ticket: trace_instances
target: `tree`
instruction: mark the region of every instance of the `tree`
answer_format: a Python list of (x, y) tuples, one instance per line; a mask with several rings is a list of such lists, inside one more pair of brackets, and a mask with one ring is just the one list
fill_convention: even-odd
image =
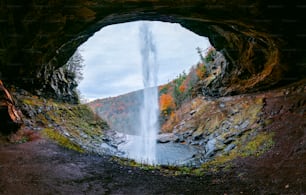
[(184, 93), (186, 89), (185, 84), (185, 82), (184, 82), (180, 85), (179, 90), (181, 93)]
[(76, 51), (73, 55), (68, 61), (65, 66), (65, 70), (67, 71), (68, 75), (69, 75), (78, 83), (83, 79), (83, 75), (82, 73), (84, 66), (84, 60), (79, 50), (76, 50)]
[(206, 72), (206, 68), (204, 64), (203, 63), (199, 63), (197, 66), (196, 71), (197, 77), (198, 75), (199, 80), (203, 80), (205, 76)]
[(202, 54), (203, 51), (201, 51), (203, 50), (199, 47), (196, 48), (198, 54), (199, 54), (201, 61), (202, 62), (204, 62), (205, 59), (203, 55)]
[(162, 94), (160, 97), (160, 109), (161, 111), (165, 116), (170, 114), (175, 108), (175, 105), (174, 100), (172, 96), (168, 94)]
[(215, 57), (217, 53), (216, 49), (213, 47), (209, 47), (206, 51), (205, 56), (205, 60), (201, 62), (207, 62), (205, 63), (213, 62)]

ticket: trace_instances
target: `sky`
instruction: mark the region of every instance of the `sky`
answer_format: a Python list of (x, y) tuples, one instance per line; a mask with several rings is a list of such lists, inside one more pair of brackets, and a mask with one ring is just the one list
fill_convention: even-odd
[(106, 26), (97, 32), (83, 44), (78, 48), (84, 60), (83, 78), (78, 87), (83, 99), (91, 100), (117, 96), (143, 88), (141, 59), (140, 48), (139, 28), (142, 22), (148, 22), (152, 33), (157, 52), (158, 78), (158, 84), (164, 84), (172, 80), (184, 71), (187, 73), (192, 65), (196, 65), (200, 60), (199, 54), (197, 52), (196, 48), (199, 47), (204, 50), (210, 46), (208, 39), (200, 36), (182, 27), (180, 24), (174, 23), (140, 21)]

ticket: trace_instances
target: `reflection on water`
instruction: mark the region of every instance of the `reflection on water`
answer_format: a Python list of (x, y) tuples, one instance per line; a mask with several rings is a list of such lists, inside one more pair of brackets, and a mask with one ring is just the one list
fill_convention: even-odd
[(141, 163), (159, 165), (188, 165), (192, 160), (194, 155), (198, 153), (199, 150), (197, 148), (187, 145), (176, 143), (167, 143), (157, 144), (156, 147), (156, 158), (153, 162), (150, 158), (149, 160), (144, 158), (145, 157), (138, 154), (140, 153), (134, 152), (136, 147), (140, 145), (138, 143), (142, 141), (142, 139), (140, 136), (130, 135), (126, 135), (126, 142), (121, 144), (118, 146), (118, 150), (123, 153), (122, 157), (125, 157), (130, 159), (134, 159), (136, 162)]

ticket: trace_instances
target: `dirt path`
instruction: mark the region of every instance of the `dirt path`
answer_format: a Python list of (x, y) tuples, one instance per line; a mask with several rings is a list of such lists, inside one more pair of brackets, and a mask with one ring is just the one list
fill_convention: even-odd
[[(180, 176), (168, 176), (164, 175), (158, 171), (147, 171), (136, 168), (128, 167), (119, 164), (113, 161), (107, 156), (104, 157), (79, 153), (65, 149), (55, 144), (50, 141), (41, 139), (37, 141), (14, 145), (10, 144), (0, 144), (0, 194), (258, 194), (272, 192), (279, 194), (284, 192), (284, 194), (302, 194), (305, 187), (303, 182), (297, 187), (293, 189), (291, 185), (280, 188), (276, 185), (270, 186), (271, 182), (267, 182), (270, 178), (262, 178), (261, 174), (247, 175), (246, 171), (242, 176), (233, 170), (225, 174), (208, 174), (202, 177)], [(276, 180), (285, 178), (275, 178)]]
[(82, 154), (62, 148), (46, 140), (38, 140), (38, 141), (15, 145), (5, 144), (0, 146), (0, 194), (200, 194), (207, 192), (206, 187), (208, 183), (205, 178), (197, 178), (165, 176), (157, 171), (146, 171), (135, 168), (127, 167), (121, 165), (111, 160), (107, 156), (103, 157), (99, 156)]

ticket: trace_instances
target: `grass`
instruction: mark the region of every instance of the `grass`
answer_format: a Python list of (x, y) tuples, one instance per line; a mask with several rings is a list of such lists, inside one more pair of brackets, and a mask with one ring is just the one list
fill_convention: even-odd
[(54, 140), (60, 145), (69, 149), (77, 151), (81, 153), (85, 152), (84, 151), (80, 146), (74, 143), (69, 139), (60, 133), (53, 129), (49, 128), (45, 128), (44, 130), (43, 128), (42, 134)]
[(273, 133), (269, 133), (263, 132), (261, 133), (260, 133), (256, 136), (241, 149), (240, 152), (243, 157), (248, 156), (259, 156), (273, 147), (274, 143), (273, 139), (272, 139), (274, 134)]

